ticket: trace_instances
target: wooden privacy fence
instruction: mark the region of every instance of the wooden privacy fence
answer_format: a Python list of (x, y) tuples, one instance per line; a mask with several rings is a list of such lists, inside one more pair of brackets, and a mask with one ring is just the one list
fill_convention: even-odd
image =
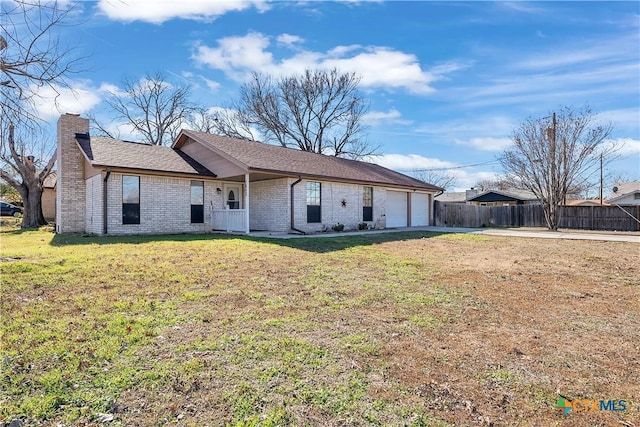
[[(490, 206), (483, 206), (460, 203), (445, 203), (436, 201), (434, 209), (434, 221), (436, 226), (453, 227), (470, 227), (474, 228), (487, 227), (546, 227), (542, 205)], [(640, 219), (640, 206), (561, 206), (559, 227), (569, 229), (607, 230), (628, 231), (640, 231), (640, 223), (631, 216)]]

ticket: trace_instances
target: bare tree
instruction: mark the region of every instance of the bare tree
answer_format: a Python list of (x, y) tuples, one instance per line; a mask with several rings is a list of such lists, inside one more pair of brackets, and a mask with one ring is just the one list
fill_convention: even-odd
[(426, 183), (439, 187), (445, 190), (455, 185), (456, 183), (456, 176), (446, 171), (440, 170), (418, 169), (420, 170), (413, 170), (412, 174), (415, 178)]
[(571, 107), (562, 107), (547, 117), (526, 119), (513, 134), (513, 146), (502, 153), (500, 160), (506, 174), (506, 179), (517, 187), (527, 189), (535, 194), (541, 200), (548, 229), (557, 230), (560, 219), (558, 207), (565, 198), (570, 189), (580, 187), (599, 171), (601, 158), (609, 158), (616, 148), (606, 141), (612, 130), (611, 124), (597, 124), (595, 115), (588, 106), (578, 110)]
[[(110, 106), (114, 113), (113, 121), (123, 121), (132, 127), (135, 133), (139, 134), (144, 142), (155, 145), (170, 145), (181, 129), (188, 122), (197, 109), (190, 99), (191, 87), (187, 85), (179, 86), (173, 86), (167, 82), (164, 73), (158, 72), (153, 75), (147, 74), (143, 79), (138, 81), (130, 78), (124, 78), (124, 92), (110, 92), (105, 101)], [(111, 137), (118, 137), (113, 131), (96, 119), (95, 115), (89, 115), (94, 127), (100, 132)]]
[(358, 91), (359, 79), (354, 73), (341, 73), (334, 69), (330, 71), (307, 70), (301, 75), (283, 77), (277, 80), (254, 72), (252, 80), (241, 87), (240, 97), (235, 108), (237, 114), (224, 124), (227, 128), (220, 129), (228, 135), (235, 136), (242, 133), (235, 130), (234, 123), (241, 123), (245, 129), (254, 128), (264, 136), (265, 141), (316, 153), (355, 158), (361, 158), (374, 153), (378, 149), (365, 141), (363, 134), (362, 116), (367, 112), (368, 105)]
[[(23, 210), (22, 227), (27, 229), (47, 224), (43, 214), (41, 200), (44, 187), (44, 181), (51, 171), (56, 160), (55, 149), (53, 155), (47, 152), (46, 147), (50, 145), (39, 142), (28, 143), (24, 141), (37, 141), (38, 136), (34, 135), (35, 131), (31, 132), (27, 135), (16, 136), (15, 128), (12, 123), (7, 123), (5, 119), (1, 119), (2, 123), (0, 133), (3, 143), (6, 141), (7, 150), (2, 152), (2, 159), (3, 167), (0, 171), (0, 177), (19, 193), (23, 203)], [(39, 151), (41, 156), (33, 155)]]
[(2, 32), (0, 36), (0, 69), (2, 73), (0, 80), (0, 88), (2, 92), (1, 108), (3, 116), (20, 117), (30, 120), (37, 120), (31, 109), (26, 108), (37, 95), (39, 89), (47, 85), (55, 90), (57, 85), (65, 85), (66, 77), (74, 71), (81, 58), (71, 56), (72, 50), (62, 45), (57, 31), (58, 27), (63, 26), (71, 10), (62, 6), (57, 1), (15, 0), (11, 2), (3, 2), (2, 11)]
[(247, 119), (243, 118), (241, 112), (235, 107), (229, 108), (210, 108), (212, 109), (197, 108), (188, 122), (189, 128), (199, 131), (227, 136), (239, 139), (257, 141), (255, 136), (256, 130), (251, 128)]
[(39, 119), (34, 112), (34, 102), (41, 88), (47, 86), (57, 92), (58, 88), (68, 86), (66, 77), (75, 70), (81, 58), (72, 56), (72, 50), (61, 45), (57, 29), (65, 23), (71, 10), (62, 6), (58, 1), (16, 0), (2, 3), (2, 32), (0, 36), (0, 92), (0, 177), (20, 193), (24, 207), (22, 228), (31, 228), (46, 224), (42, 211), (41, 200), (44, 180), (53, 167), (56, 157), (55, 149), (50, 153), (39, 129)]
[(490, 190), (507, 190), (512, 187), (512, 184), (504, 179), (498, 176), (493, 179), (483, 179), (478, 181), (474, 186), (474, 188), (482, 192)]

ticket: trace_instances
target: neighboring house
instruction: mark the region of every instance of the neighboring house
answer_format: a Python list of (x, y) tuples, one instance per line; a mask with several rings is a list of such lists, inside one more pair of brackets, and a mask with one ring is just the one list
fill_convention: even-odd
[(479, 193), (478, 195), (468, 198), (467, 201), (470, 204), (485, 206), (509, 206), (527, 204), (539, 204), (540, 202), (534, 194), (528, 191), (520, 190), (510, 190), (506, 191), (500, 190), (490, 190)]
[(609, 204), (605, 202), (601, 204), (599, 199), (574, 199), (572, 200), (568, 200), (562, 205), (567, 206), (608, 206)]
[(45, 179), (43, 185), (43, 191), (42, 195), (41, 200), (42, 209), (44, 218), (48, 221), (54, 221), (56, 214), (56, 172), (52, 171)]
[(444, 193), (436, 197), (436, 201), (450, 203), (462, 203), (485, 206), (505, 206), (525, 204), (539, 204), (540, 202), (534, 194), (528, 191), (518, 190), (494, 190), (480, 191), (472, 188), (463, 192)]
[(624, 205), (640, 205), (640, 181), (633, 181), (635, 182), (619, 183), (615, 184), (612, 192), (607, 199), (607, 202), (611, 204)]
[(466, 192), (445, 192), (436, 196), (435, 195), (435, 200), (439, 202), (448, 203), (466, 203), (467, 199)]
[(180, 233), (207, 232), (213, 230), (248, 232), (252, 230), (311, 233), (325, 230), (338, 223), (344, 224), (346, 229), (357, 229), (362, 222), (370, 227), (385, 228), (430, 225), (432, 216), (434, 195), (442, 189), (378, 165), (259, 143), (186, 130), (182, 131), (171, 147), (125, 142), (108, 138), (89, 136), (89, 121), (76, 115), (64, 114), (58, 122), (56, 231), (108, 234)]

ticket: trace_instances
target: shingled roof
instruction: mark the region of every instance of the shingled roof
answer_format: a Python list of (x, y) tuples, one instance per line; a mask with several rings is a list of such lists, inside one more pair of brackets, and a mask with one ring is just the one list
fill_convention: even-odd
[(207, 147), (213, 151), (244, 166), (249, 171), (268, 172), (298, 176), (350, 181), (416, 188), (439, 192), (440, 188), (376, 164), (313, 153), (289, 148), (188, 130), (183, 130), (173, 148), (178, 148), (186, 141), (185, 137), (190, 138)]
[(95, 166), (111, 167), (185, 174), (210, 176), (215, 177), (214, 173), (183, 152), (167, 147), (147, 144), (127, 142), (110, 138), (100, 137), (91, 137), (79, 133), (76, 137), (78, 144), (91, 164)]

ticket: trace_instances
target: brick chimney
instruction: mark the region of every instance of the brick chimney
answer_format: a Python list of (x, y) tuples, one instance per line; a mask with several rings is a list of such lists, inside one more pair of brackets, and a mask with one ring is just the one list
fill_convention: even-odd
[(481, 191), (476, 189), (472, 187), (470, 190), (466, 190), (465, 193), (465, 200), (468, 201), (481, 193)]
[(86, 212), (85, 205), (86, 193), (84, 175), (84, 158), (76, 141), (76, 134), (89, 134), (89, 120), (82, 118), (77, 114), (67, 114), (61, 116), (57, 124), (57, 161), (56, 208), (56, 233), (85, 232), (85, 218)]

